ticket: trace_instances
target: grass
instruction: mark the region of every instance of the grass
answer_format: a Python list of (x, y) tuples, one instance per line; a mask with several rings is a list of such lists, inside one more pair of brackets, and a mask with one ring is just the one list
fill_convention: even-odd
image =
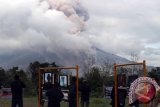
[[(111, 107), (110, 102), (111, 100), (110, 99), (100, 98), (91, 98), (90, 103), (90, 107)], [(25, 97), (24, 100), (24, 107), (37, 107), (37, 97)], [(11, 99), (0, 99), (0, 107), (11, 107)], [(68, 107), (68, 102), (63, 102), (62, 100), (61, 107)], [(129, 107), (127, 103), (128, 103), (126, 100), (126, 106), (124, 107)], [(47, 107), (47, 103), (46, 102), (44, 107)], [(141, 104), (140, 107), (143, 107)], [(80, 107), (80, 105), (78, 106)]]

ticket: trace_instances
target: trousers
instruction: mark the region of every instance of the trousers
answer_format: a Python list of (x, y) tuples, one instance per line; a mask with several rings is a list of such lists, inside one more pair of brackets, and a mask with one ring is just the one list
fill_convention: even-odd
[(23, 107), (23, 100), (21, 99), (12, 99), (12, 106), (10, 107), (16, 107), (18, 104), (18, 107)]

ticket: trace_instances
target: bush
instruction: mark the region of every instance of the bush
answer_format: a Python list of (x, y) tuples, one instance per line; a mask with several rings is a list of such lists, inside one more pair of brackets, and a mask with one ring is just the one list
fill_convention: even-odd
[(91, 96), (94, 97), (99, 97), (97, 98), (102, 97), (103, 97), (103, 91), (102, 87), (96, 87), (98, 88), (94, 88), (96, 89), (92, 91)]

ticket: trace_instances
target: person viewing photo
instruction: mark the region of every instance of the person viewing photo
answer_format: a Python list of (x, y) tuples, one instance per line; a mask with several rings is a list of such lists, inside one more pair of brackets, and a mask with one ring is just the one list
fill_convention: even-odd
[(16, 107), (18, 104), (18, 107), (23, 107), (23, 88), (26, 88), (26, 86), (20, 79), (18, 75), (15, 75), (14, 78), (14, 80), (11, 84), (12, 99), (12, 103), (11, 107)]

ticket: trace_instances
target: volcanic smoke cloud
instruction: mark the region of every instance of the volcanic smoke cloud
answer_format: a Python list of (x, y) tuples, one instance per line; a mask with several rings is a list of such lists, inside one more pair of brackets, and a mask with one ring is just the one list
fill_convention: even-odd
[(89, 18), (88, 12), (85, 9), (85, 7), (84, 9), (78, 0), (48, 0), (48, 2), (50, 6), (51, 9), (55, 9), (59, 11), (62, 11), (69, 19), (71, 21), (76, 25), (75, 28), (72, 29), (71, 32), (74, 33), (80, 32), (84, 30), (84, 28), (85, 22), (83, 21), (87, 21)]
[[(89, 18), (88, 12), (86, 10), (79, 1), (71, 0), (16, 0), (13, 2), (10, 0), (0, 0), (0, 51), (0, 66), (14, 66), (26, 64), (33, 61), (37, 60), (44, 61), (53, 61), (61, 63), (66, 63), (67, 65), (78, 64), (77, 62), (69, 63), (74, 59), (79, 60), (78, 56), (79, 56), (80, 52), (85, 52), (90, 49), (91, 45), (89, 41), (86, 36), (81, 34), (84, 29), (84, 24)], [(69, 58), (65, 60), (67, 62), (63, 62), (65, 58)], [(74, 36), (78, 34), (80, 36)]]

